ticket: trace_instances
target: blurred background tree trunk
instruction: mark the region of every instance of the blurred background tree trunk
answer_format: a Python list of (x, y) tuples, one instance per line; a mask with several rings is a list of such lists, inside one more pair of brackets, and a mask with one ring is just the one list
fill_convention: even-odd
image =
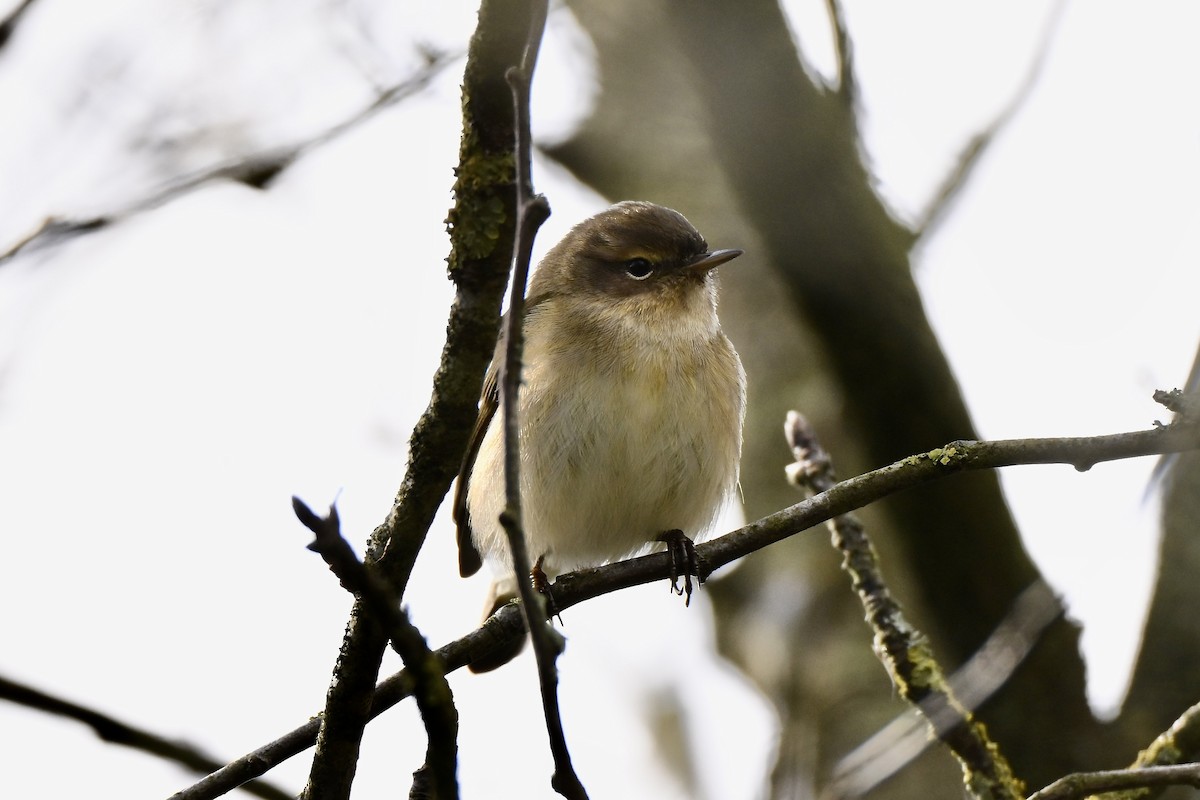
[[(975, 433), (965, 402), (925, 315), (911, 272), (910, 253), (919, 235), (895, 220), (876, 193), (858, 130), (850, 50), (844, 48), (841, 82), (829, 87), (807, 67), (775, 0), (734, 3), (571, 1), (570, 5), (598, 50), (600, 97), (592, 119), (572, 138), (549, 153), (609, 199), (646, 198), (681, 208), (717, 247), (742, 246), (748, 255), (723, 272), (722, 320), (746, 362), (751, 394), (742, 482), (750, 519), (798, 500), (781, 472), (789, 457), (779, 431), (787, 408), (798, 408), (813, 420), (844, 477)], [(784, 730), (773, 792), (780, 797), (807, 796), (826, 783), (837, 760), (897, 713), (898, 705), (868, 646), (861, 613), (822, 531), (794, 539), (714, 580), (720, 646), (777, 704)], [(949, 670), (969, 657), (1005, 617), (1019, 593), (1040, 577), (1020, 539), (994, 474), (970, 474), (907, 492), (868, 511), (867, 518), (896, 591)], [(1191, 686), (1156, 700), (1149, 719), (1121, 726), (1103, 726), (1088, 708), (1076, 624), (1060, 615), (1003, 689), (980, 712), (1018, 774), (1034, 787), (1072, 770), (1121, 766), (1198, 696)], [(899, 776), (879, 797), (959, 797), (950, 760), (940, 752)]]

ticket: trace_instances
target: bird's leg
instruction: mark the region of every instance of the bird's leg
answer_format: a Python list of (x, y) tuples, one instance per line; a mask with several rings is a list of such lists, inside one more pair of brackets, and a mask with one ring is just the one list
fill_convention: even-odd
[[(670, 588), (673, 593), (685, 596), (685, 606), (689, 606), (693, 589), (692, 576), (696, 576), (698, 583), (703, 583), (707, 573), (703, 558), (698, 554), (692, 541), (678, 528), (661, 533), (656, 539), (666, 544), (671, 557), (672, 573)], [(683, 587), (679, 587), (678, 579), (683, 576)]]
[(552, 619), (557, 617), (560, 625), (562, 625), (562, 620), (557, 608), (550, 586), (550, 580), (543, 569), (545, 554), (539, 556), (530, 571), (530, 578), (533, 588), (545, 598), (547, 615)]

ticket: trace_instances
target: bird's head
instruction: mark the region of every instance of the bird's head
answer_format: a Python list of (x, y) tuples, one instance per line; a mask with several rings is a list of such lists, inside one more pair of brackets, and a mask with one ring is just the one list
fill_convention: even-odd
[(643, 201), (624, 201), (576, 225), (544, 258), (530, 283), (531, 302), (553, 297), (567, 300), (572, 306), (643, 318), (667, 318), (675, 315), (714, 314), (716, 289), (713, 269), (743, 254), (738, 249), (710, 250), (704, 238), (682, 214), (666, 207)]

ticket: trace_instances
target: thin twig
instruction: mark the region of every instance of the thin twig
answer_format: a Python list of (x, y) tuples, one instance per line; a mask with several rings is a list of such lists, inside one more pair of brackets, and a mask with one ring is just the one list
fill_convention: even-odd
[[(195, 773), (206, 774), (222, 767), (221, 762), (204, 753), (197, 746), (178, 740), (171, 740), (147, 730), (124, 723), (108, 715), (82, 705), (59, 698), (27, 685), (4, 677), (0, 677), (0, 698), (31, 708), (75, 720), (89, 726), (102, 741), (139, 750), (176, 763)], [(295, 795), (264, 781), (255, 779), (243, 784), (243, 788), (254, 795), (271, 800), (289, 800)]]
[(1048, 16), (1035, 57), (1027, 71), (1024, 79), (1008, 103), (1000, 110), (989, 124), (972, 136), (960, 153), (953, 169), (943, 180), (933, 197), (922, 211), (913, 227), (913, 243), (926, 237), (944, 220), (954, 201), (991, 145), (1002, 131), (1015, 117), (1032, 94), (1050, 51), (1051, 44), (1059, 22), (1066, 7), (1066, 0), (1058, 0)]
[(364, 598), (372, 613), (382, 624), (394, 649), (414, 678), (413, 693), (427, 733), (426, 777), (432, 781), (434, 796), (442, 800), (456, 800), (458, 796), (457, 771), (457, 749), (458, 715), (441, 662), (430, 650), (423, 636), (400, 606), (389, 586), (359, 559), (340, 531), (340, 519), (334, 504), (325, 517), (319, 516), (298, 498), (293, 497), (293, 508), (298, 518), (315, 536), (307, 548), (318, 553), (348, 591)]
[(459, 54), (429, 53), (420, 72), (380, 92), (373, 101), (345, 119), (318, 133), (290, 144), (277, 146), (222, 161), (181, 176), (174, 177), (124, 207), (92, 216), (77, 218), (51, 216), (0, 252), (0, 265), (24, 252), (60, 244), (76, 236), (101, 230), (158, 207), (203, 185), (214, 181), (229, 180), (262, 189), (306, 154), (358, 127), (384, 110), (426, 88), (441, 71), (458, 58)]
[[(713, 570), (831, 519), (906, 489), (963, 471), (1026, 464), (1090, 464), (1135, 457), (1200, 449), (1200, 424), (1174, 424), (1156, 429), (1094, 437), (1010, 440), (987, 442), (956, 442), (844, 481), (833, 488), (697, 547), (697, 552)], [(669, 553), (659, 552), (559, 576), (552, 586), (557, 609), (562, 610), (612, 592), (670, 578), (673, 567)], [(171, 800), (212, 800), (313, 745), (320, 720), (312, 720), (282, 737), (241, 758), (175, 796)], [(495, 613), (478, 629), (436, 651), (447, 675), (525, 634), (521, 610), (511, 603)], [(372, 719), (409, 696), (412, 680), (405, 670), (379, 683), (368, 714)], [(1200, 721), (1200, 705), (1195, 716)]]
[(1200, 763), (1185, 764), (1071, 774), (1057, 780), (1045, 788), (1031, 795), (1027, 800), (1073, 800), (1099, 793), (1126, 790), (1140, 790), (1161, 789), (1178, 785), (1188, 785), (1200, 789)]
[[(1005, 618), (979, 650), (948, 679), (951, 689), (966, 709), (973, 712), (1004, 685), (1032, 650), (1046, 628), (1064, 613), (1063, 606), (1049, 585), (1040, 579), (1022, 592)], [(833, 770), (833, 776), (823, 796), (845, 800), (864, 796), (916, 759), (931, 743), (919, 709), (910, 709), (907, 713), (901, 714), (840, 760)]]
[(544, 197), (533, 193), (531, 173), (530, 89), (548, 10), (548, 2), (540, 0), (535, 6), (524, 57), (519, 68), (510, 69), (506, 76), (511, 86), (516, 120), (516, 144), (518, 227), (509, 308), (504, 331), (506, 345), (500, 371), (505, 455), (504, 465), (506, 505), (501, 520), (509, 542), (522, 611), (528, 628), (538, 670), (540, 691), (550, 747), (555, 767), (550, 784), (559, 794), (571, 800), (586, 800), (587, 794), (573, 767), (562, 723), (558, 696), (557, 659), (562, 650), (562, 641), (546, 618), (544, 603), (527, 578), (531, 569), (531, 558), (526, 546), (521, 509), (519, 395), (524, 338), (523, 329), (525, 294), (533, 244), (537, 231), (549, 216), (550, 209)]
[[(886, 585), (873, 546), (863, 526), (853, 514), (842, 514), (831, 520), (834, 545), (843, 553), (843, 569), (849, 573), (874, 633), (874, 648), (899, 693), (922, 713), (936, 737), (949, 747), (963, 768), (964, 785), (973, 798), (1021, 800), (1024, 789), (984, 727), (953, 693), (924, 636), (908, 622)], [(808, 422), (798, 412), (790, 411), (784, 430), (797, 462), (789, 467), (789, 477), (796, 485), (817, 492), (829, 491), (835, 484), (831, 462)]]
[(1096, 436), (983, 441), (959, 440), (906, 458), (889, 465), (838, 483), (835, 487), (703, 545), (703, 554), (714, 569), (734, 561), (762, 547), (796, 534), (799, 526), (809, 527), (915, 485), (968, 470), (988, 469), (1025, 464), (1068, 464), (1083, 472), (1100, 462), (1200, 448), (1200, 423), (1178, 422), (1171, 425), (1142, 431)]
[(19, 22), (32, 5), (35, 0), (21, 0), (0, 22), (0, 49), (7, 45)]

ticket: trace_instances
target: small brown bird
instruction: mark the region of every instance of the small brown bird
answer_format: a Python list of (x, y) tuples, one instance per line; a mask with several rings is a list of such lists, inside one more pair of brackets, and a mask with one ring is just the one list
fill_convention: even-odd
[[(548, 575), (631, 556), (654, 541), (683, 541), (706, 531), (737, 485), (745, 400), (745, 375), (738, 356), (718, 321), (716, 268), (743, 253), (734, 249), (710, 251), (703, 237), (679, 212), (647, 202), (628, 201), (617, 204), (575, 226), (543, 259), (530, 280), (524, 325), (525, 345), (519, 413), (523, 520), (529, 552)], [(461, 575), (472, 576), (486, 559), (494, 577), (489, 613), (516, 593), (508, 542), (498, 518), (505, 505), (502, 424), (498, 409), (498, 350), (486, 380), (479, 415), (457, 483), (454, 505)], [(498, 667), (518, 649), (471, 666), (476, 671)]]

